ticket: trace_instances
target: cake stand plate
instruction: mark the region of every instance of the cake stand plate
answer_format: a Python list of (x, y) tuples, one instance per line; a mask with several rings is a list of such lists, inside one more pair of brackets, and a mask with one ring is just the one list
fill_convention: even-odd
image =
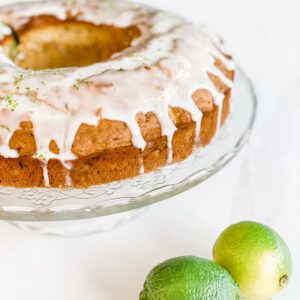
[[(45, 188), (37, 188), (21, 189), (0, 187), (0, 219), (9, 221), (16, 226), (26, 229), (40, 231), (36, 224), (52, 221), (65, 221), (85, 219), (111, 215), (128, 211), (135, 211), (126, 216), (125, 220), (130, 219), (139, 213), (138, 209), (171, 197), (193, 187), (209, 178), (221, 169), (235, 157), (248, 140), (254, 121), (257, 102), (252, 84), (239, 67), (236, 76), (236, 81), (233, 93), (233, 108), (231, 114), (215, 140), (206, 148), (198, 150), (189, 158), (183, 162), (165, 167), (158, 171), (131, 179), (97, 186), (86, 189), (72, 189), (64, 190)], [(81, 230), (72, 225), (71, 235)], [(102, 222), (105, 218), (93, 219), (92, 223)], [(51, 234), (52, 230), (48, 232), (43, 227), (42, 232)], [(118, 216), (116, 223), (123, 223)], [(71, 222), (62, 222), (66, 225)], [(55, 235), (59, 230), (54, 230)]]

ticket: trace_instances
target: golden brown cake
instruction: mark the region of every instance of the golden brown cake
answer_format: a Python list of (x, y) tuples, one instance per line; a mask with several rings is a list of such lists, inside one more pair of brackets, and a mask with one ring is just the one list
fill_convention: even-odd
[(35, 187), (83, 188), (133, 177), (187, 159), (195, 149), (208, 145), (217, 133), (229, 114), (234, 74), (234, 65), (230, 56), (224, 51), (222, 43), (203, 28), (171, 14), (121, 0), (51, 1), (18, 4), (0, 7), (0, 115), (0, 186)]

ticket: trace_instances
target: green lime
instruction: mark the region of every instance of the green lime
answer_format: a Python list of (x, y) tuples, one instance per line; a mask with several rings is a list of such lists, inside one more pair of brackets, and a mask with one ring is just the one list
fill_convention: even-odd
[(214, 261), (224, 267), (232, 276), (240, 286), (242, 298), (249, 300), (266, 300), (281, 290), (287, 285), (291, 275), (292, 265), (290, 252), (284, 240), (272, 229), (264, 225), (253, 222), (242, 222), (231, 226), (222, 233), (215, 244), (213, 252)]
[(171, 259), (164, 262), (155, 267), (149, 274), (144, 285), (144, 289), (140, 294), (140, 300), (236, 300), (240, 299), (239, 294), (239, 288), (227, 271), (215, 263), (211, 261), (191, 256), (185, 256)]

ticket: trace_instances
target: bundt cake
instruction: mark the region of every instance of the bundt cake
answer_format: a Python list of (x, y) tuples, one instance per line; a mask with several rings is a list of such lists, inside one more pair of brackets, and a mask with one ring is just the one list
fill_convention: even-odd
[(83, 188), (133, 177), (183, 160), (190, 156), (195, 149), (208, 145), (221, 127), (229, 114), (234, 75), (234, 65), (231, 57), (225, 50), (221, 41), (206, 30), (172, 14), (122, 0), (87, 0), (81, 1), (48, 0), (44, 1), (0, 6), (0, 186), (26, 187)]

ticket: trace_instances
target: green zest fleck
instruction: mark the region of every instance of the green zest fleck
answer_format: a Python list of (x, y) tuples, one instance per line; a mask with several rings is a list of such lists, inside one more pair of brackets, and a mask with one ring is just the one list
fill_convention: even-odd
[(18, 91), (20, 87), (20, 83), (25, 79), (25, 75), (23, 74), (18, 74), (13, 76), (14, 82), (14, 86), (15, 86)]
[(62, 71), (56, 70), (56, 72), (55, 70), (53, 74), (59, 76), (64, 76), (64, 73)]
[(79, 90), (80, 88), (80, 86), (82, 83), (88, 86), (89, 86), (93, 83), (92, 82), (86, 79), (85, 80), (77, 79), (73, 85), (73, 87), (75, 90)]
[(18, 55), (19, 54), (18, 45), (16, 41), (14, 40), (13, 40), (10, 47), (8, 55), (11, 60), (14, 61)]
[(75, 90), (79, 90), (81, 82), (81, 80), (77, 79), (73, 86), (73, 87)]
[(8, 127), (4, 125), (0, 125), (0, 128), (7, 130), (9, 133), (10, 131), (9, 127)]
[(3, 96), (2, 100), (4, 101), (5, 106), (9, 108), (12, 112), (14, 112), (18, 104), (16, 100), (14, 100), (12, 96), (13, 96), (12, 93), (7, 94), (4, 98)]
[(40, 160), (41, 161), (46, 162), (47, 161), (46, 154), (47, 153), (38, 152), (34, 154), (34, 157)]
[(131, 58), (134, 62), (142, 64), (152, 63), (150, 62), (152, 61), (148, 58), (142, 55), (137, 55), (135, 54), (131, 56)]
[(82, 82), (88, 86), (89, 86), (93, 83), (92, 82), (88, 80), (85, 80)]

